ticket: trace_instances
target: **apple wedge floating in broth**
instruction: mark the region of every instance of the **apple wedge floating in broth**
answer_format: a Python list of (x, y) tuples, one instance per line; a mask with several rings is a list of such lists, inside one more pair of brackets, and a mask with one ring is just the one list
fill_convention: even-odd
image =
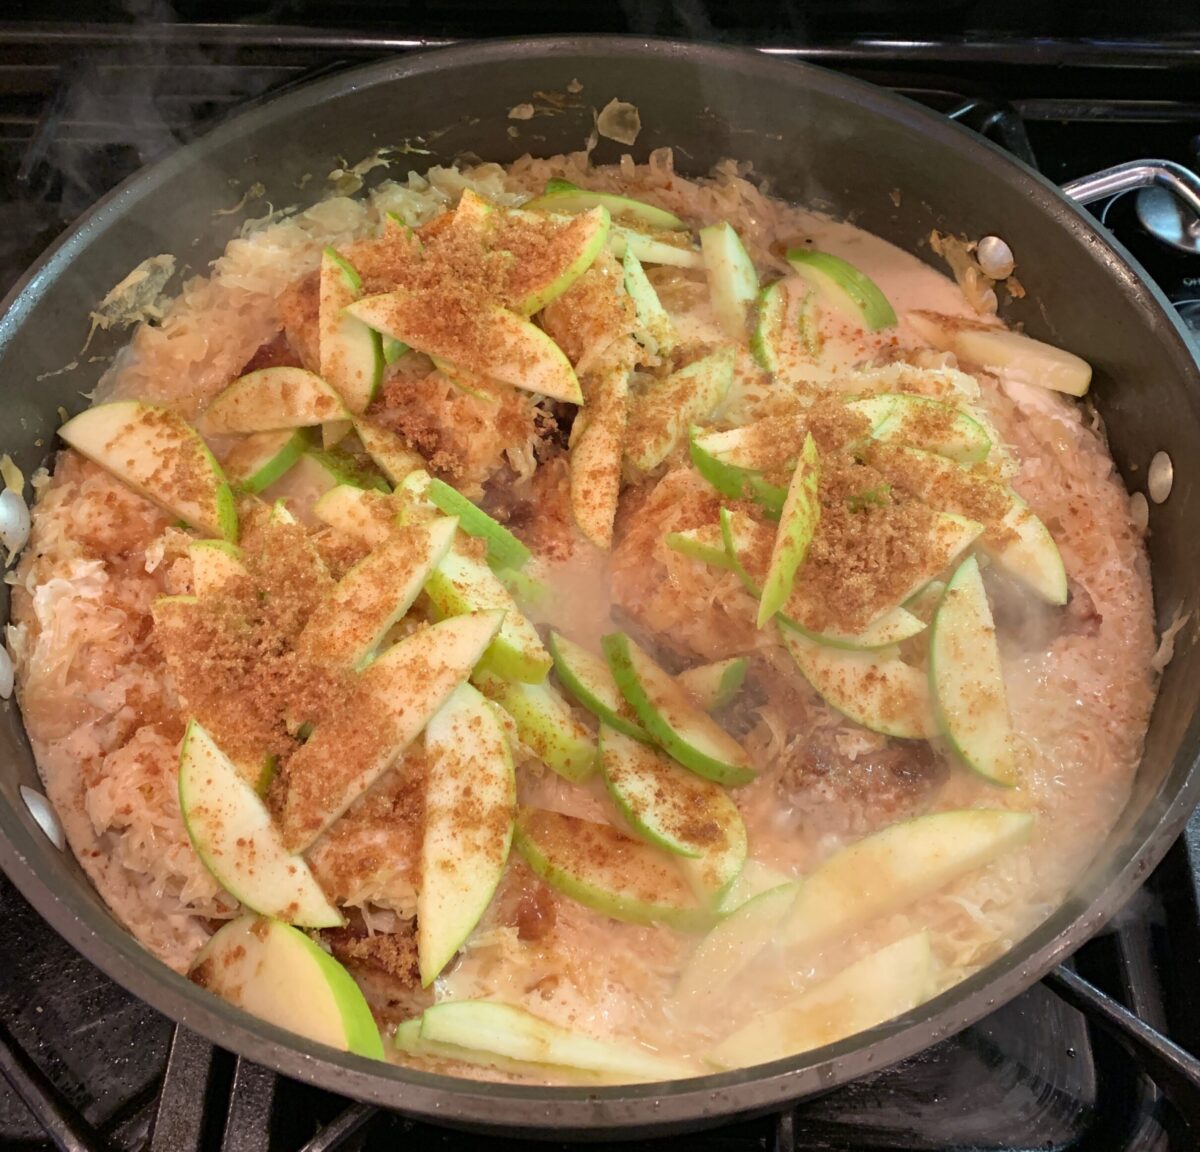
[(321, 889), (302, 856), (288, 852), (263, 800), (206, 732), (194, 719), (189, 723), (181, 747), (179, 774), (179, 802), (183, 821), (194, 850), (217, 881), (247, 909), (303, 927), (318, 928), (340, 926), (346, 922)]
[(278, 921), (245, 915), (219, 929), (197, 955), (187, 975), (194, 982), (253, 1015), (320, 1044), (377, 1060), (385, 1059), (379, 1031), (363, 993), (346, 969), (304, 933)]
[(871, 332), (891, 326), (897, 323), (896, 314), (891, 304), (876, 284), (860, 270), (842, 258), (810, 248), (792, 248), (787, 251), (787, 258), (793, 269), (810, 283), (823, 300), (832, 303), (858, 318)]
[(285, 842), (292, 851), (303, 851), (389, 768), (459, 684), (466, 680), (503, 621), (501, 612), (481, 612), (445, 620), (407, 637), (360, 673), (356, 692), (343, 712), (318, 723), (307, 743), (294, 753), (288, 764), (282, 822)]
[(706, 712), (714, 712), (730, 704), (741, 688), (748, 668), (748, 660), (743, 657), (732, 657), (714, 663), (698, 666), (681, 672), (675, 679)]
[(554, 660), (554, 670), (559, 680), (574, 699), (606, 725), (620, 733), (646, 743), (650, 738), (637, 721), (635, 713), (622, 695), (605, 660), (552, 629), (548, 638), (548, 648)]
[(810, 433), (805, 439), (781, 512), (780, 520), (764, 580), (756, 622), (760, 629), (779, 611), (792, 595), (795, 572), (803, 563), (820, 521), (821, 511), (819, 492), (820, 462), (815, 443)]
[(626, 220), (639, 226), (659, 230), (681, 230), (687, 227), (680, 218), (666, 210), (626, 196), (586, 190), (566, 180), (553, 179), (548, 182), (542, 195), (526, 202), (522, 208), (527, 211), (542, 211), (554, 213), (576, 213), (589, 211), (599, 207), (606, 209), (614, 218)]
[(222, 469), (198, 432), (175, 413), (167, 409), (131, 400), (97, 405), (64, 422), (58, 433), (65, 443), (121, 480), (135, 491), (206, 534), (234, 541), (237, 537), (237, 514), (233, 496)]
[(516, 804), (516, 786), (512, 758), (504, 731), (489, 702), (467, 683), (459, 686), (425, 728), (425, 747), (428, 766), (425, 795), (425, 825), (421, 855), (422, 884), (417, 898), (418, 952), (422, 987), (427, 987), (453, 957), (482, 917), (501, 879), (509, 855)]

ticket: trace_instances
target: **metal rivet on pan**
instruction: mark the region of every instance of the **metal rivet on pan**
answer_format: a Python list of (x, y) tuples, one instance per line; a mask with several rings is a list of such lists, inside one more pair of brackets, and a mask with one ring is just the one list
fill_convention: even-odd
[(1011, 275), (1015, 266), (1015, 260), (1009, 245), (998, 236), (991, 235), (983, 237), (978, 243), (975, 254), (979, 265), (984, 274), (994, 280), (1003, 280)]
[(52, 843), (61, 851), (65, 846), (65, 836), (60, 822), (48, 799), (42, 793), (22, 784), (19, 789), (21, 797), (34, 820)]
[(1169, 497), (1173, 483), (1173, 465), (1168, 453), (1159, 450), (1154, 456), (1150, 462), (1147, 475), (1147, 491), (1151, 500), (1158, 504), (1162, 503)]
[(1149, 504), (1144, 494), (1140, 492), (1135, 492), (1130, 496), (1129, 507), (1131, 519), (1138, 531), (1143, 532), (1147, 529), (1149, 520)]

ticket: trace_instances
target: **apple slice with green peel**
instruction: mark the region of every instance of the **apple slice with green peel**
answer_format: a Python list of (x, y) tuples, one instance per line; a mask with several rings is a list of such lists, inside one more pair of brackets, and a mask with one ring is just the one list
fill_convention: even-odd
[(614, 223), (610, 229), (609, 249), (619, 261), (629, 252), (633, 252), (642, 264), (653, 264), (696, 269), (704, 268), (704, 259), (700, 249), (692, 245), (685, 233), (661, 231), (651, 234)]
[(346, 920), (327, 898), (302, 857), (288, 852), (261, 796), (194, 718), (189, 722), (181, 747), (179, 775), (179, 801), (183, 821), (194, 850), (219, 884), (249, 910), (303, 927), (316, 928), (342, 926)]
[(222, 469), (198, 432), (173, 411), (136, 401), (120, 401), (94, 406), (65, 422), (58, 431), (64, 442), (143, 496), (207, 535), (237, 540), (237, 514), (233, 496)]
[(669, 854), (627, 836), (607, 824), (599, 824), (552, 811), (525, 807), (519, 810), (513, 843), (537, 876), (578, 903), (619, 920), (640, 924), (662, 923), (685, 932), (705, 931), (713, 922), (714, 913), (698, 899)]
[(244, 577), (248, 574), (239, 549), (227, 540), (199, 540), (189, 543), (188, 551), (192, 566), (192, 585), (195, 596), (201, 598), (210, 595), (232, 579)]
[(789, 300), (786, 282), (777, 279), (761, 289), (755, 302), (754, 325), (750, 340), (750, 350), (755, 360), (764, 371), (774, 374), (779, 370), (780, 362), (778, 347), (786, 320)]
[(347, 420), (350, 414), (338, 392), (317, 374), (298, 367), (282, 366), (257, 370), (240, 377), (215, 397), (203, 415), (203, 424), (208, 434), (253, 433), (315, 426), (330, 422)]
[(985, 531), (978, 544), (997, 566), (1049, 603), (1062, 606), (1067, 600), (1067, 578), (1059, 550), (1047, 528), (1015, 491), (940, 455), (882, 442), (871, 447), (867, 462), (893, 483), (937, 509), (975, 518), (984, 523)]
[(938, 734), (938, 726), (933, 714), (927, 673), (901, 661), (898, 648), (863, 651), (849, 651), (818, 644), (787, 628), (781, 628), (780, 635), (803, 675), (816, 692), (833, 708), (851, 720), (873, 731), (901, 739), (929, 739)]
[(614, 217), (633, 221), (643, 227), (665, 230), (685, 230), (687, 225), (679, 218), (666, 210), (625, 196), (585, 190), (570, 182), (556, 178), (549, 181), (543, 194), (522, 205), (523, 210), (574, 214), (602, 207)]
[(371, 660), (390, 628), (406, 614), (433, 570), (450, 549), (458, 523), (451, 517), (441, 517), (426, 524), (401, 527), (348, 571), (326, 597), (318, 603), (297, 640), (297, 650), (306, 661), (329, 668), (361, 671)]
[(349, 410), (356, 414), (364, 411), (378, 392), (384, 369), (384, 356), (380, 334), (359, 320), (342, 312), (345, 307), (360, 297), (362, 290), (361, 278), (352, 264), (330, 246), (323, 250), (320, 268), (318, 322), (320, 374), (341, 396)]
[(903, 1015), (931, 998), (937, 990), (937, 968), (927, 932), (920, 932), (904, 938), (856, 962), (806, 992), (781, 1009), (763, 1014), (710, 1050), (705, 1056), (706, 1061), (720, 1068), (749, 1067), (819, 1048)]
[(635, 714), (620, 692), (606, 662), (553, 629), (548, 636), (547, 646), (554, 660), (554, 668), (559, 680), (576, 701), (616, 731), (644, 742), (649, 741), (649, 736), (637, 722)]
[(750, 306), (757, 296), (759, 287), (757, 272), (739, 236), (727, 221), (701, 229), (699, 234), (711, 299), (716, 316), (728, 336), (739, 341), (746, 339), (747, 319)]
[(629, 416), (629, 367), (624, 364), (617, 364), (603, 372), (594, 383), (590, 405), (576, 416), (570, 444), (570, 494), (573, 517), (583, 535), (599, 548), (606, 550), (610, 547), (620, 491), (622, 463)]
[(739, 871), (745, 857), (746, 832), (737, 808), (723, 788), (676, 765), (660, 751), (633, 740), (614, 729), (601, 725), (599, 741), (601, 766), (608, 792), (627, 823), (645, 840), (669, 852), (694, 859), (711, 858), (727, 852), (738, 841), (742, 856), (735, 871)]
[(347, 485), (365, 489), (372, 489), (385, 493), (391, 491), (387, 481), (360, 458), (338, 449), (325, 450), (310, 448), (289, 474), (289, 483), (307, 483), (318, 489), (321, 494), (333, 487)]
[(736, 359), (736, 347), (727, 345), (717, 351), (692, 363), (651, 387), (632, 403), (625, 440), (625, 460), (628, 465), (643, 473), (653, 470), (674, 450), (690, 424), (712, 412), (726, 396), (732, 384)]
[(796, 884), (793, 876), (770, 867), (753, 858), (748, 858), (736, 880), (722, 899), (718, 907), (719, 914), (727, 916), (758, 895), (784, 885)]
[(1034, 822), (1032, 814), (1010, 810), (966, 809), (935, 813), (890, 826), (834, 853), (803, 880), (797, 899), (781, 929), (780, 942), (787, 947), (813, 950), (833, 939), (842, 939), (870, 921), (900, 910), (952, 884), (960, 878), (983, 867), (1028, 839)]
[(1090, 365), (1078, 356), (1057, 347), (996, 325), (983, 323), (962, 317), (918, 310), (907, 313), (905, 319), (920, 337), (939, 349), (953, 352), (959, 359), (1011, 380), (1043, 387), (1078, 397), (1085, 395), (1090, 387), (1092, 372)]
[[(793, 603), (796, 599), (795, 594), (778, 615), (779, 623), (820, 644), (851, 650), (868, 650), (889, 647), (917, 635), (925, 629), (925, 623), (902, 607), (890, 610), (859, 633), (851, 633), (835, 630), (820, 632), (806, 627), (797, 618), (798, 611), (804, 607)], [(722, 508), (720, 514), (721, 528), (730, 565), (748, 591), (757, 598), (760, 594), (760, 586), (743, 563), (749, 556), (761, 555), (771, 532), (770, 527), (758, 523), (745, 514)]]
[(462, 530), (471, 536), (481, 539), (487, 544), (488, 563), (499, 568), (521, 568), (530, 560), (531, 554), (528, 548), (505, 527), (452, 487), (437, 479), (431, 479), (426, 490), (426, 499), (445, 515), (456, 517)]
[(446, 620), (412, 634), (386, 652), (359, 674), (356, 692), (344, 710), (316, 725), (308, 741), (294, 753), (287, 765), (286, 788), (282, 822), (285, 844), (293, 851), (305, 851), (336, 819), (392, 765), (459, 684), (466, 680), (498, 630), (503, 616), (500, 612), (482, 612)]
[(871, 436), (875, 439), (908, 445), (943, 456), (962, 463), (974, 463), (987, 458), (992, 444), (991, 437), (980, 422), (950, 404), (927, 397), (908, 394), (881, 394), (848, 403), (848, 408), (861, 414), (871, 422)]
[(744, 657), (734, 657), (686, 670), (677, 676), (676, 680), (706, 712), (714, 712), (728, 705), (741, 689), (748, 667), (748, 660)]
[(403, 342), (392, 337), (381, 336), (381, 348), (385, 366), (392, 365), (410, 350), (408, 345)]
[(349, 972), (301, 931), (284, 923), (255, 916), (243, 916), (223, 926), (198, 953), (189, 971), (190, 980), (252, 1015), (315, 1042), (372, 1059), (384, 1059), (383, 1043), (367, 1002)]
[[(690, 431), (690, 457), (698, 472), (721, 494), (734, 499), (752, 499), (774, 518), (779, 518), (788, 489), (764, 481), (762, 473), (765, 466), (791, 471), (795, 468), (796, 455), (786, 460), (770, 460), (760, 441), (765, 430), (757, 423), (726, 431), (712, 432), (693, 426)], [(796, 443), (798, 452), (804, 433), (797, 427)], [(777, 420), (774, 435), (779, 436)]]
[(597, 748), (591, 733), (575, 717), (569, 705), (549, 683), (532, 684), (505, 680), (479, 670), (474, 677), (475, 684), (488, 698), (500, 706), (515, 722), (520, 739), (539, 759), (557, 774), (575, 784), (591, 778), (596, 768)]
[(417, 898), (418, 952), (422, 987), (427, 987), (450, 961), (486, 911), (504, 871), (510, 849), (516, 804), (516, 780), (507, 737), (492, 708), (476, 689), (466, 684), (459, 686), (425, 728), (425, 747), (428, 766), (425, 795), (425, 826), (421, 857), (422, 884)]
[(993, 783), (1011, 786), (1018, 782), (1013, 745), (1013, 735), (994, 623), (975, 556), (970, 556), (959, 566), (947, 585), (930, 630), (928, 679), (935, 705), (938, 726), (957, 756), (969, 767)]
[(763, 586), (756, 622), (760, 629), (775, 616), (792, 595), (795, 572), (803, 564), (820, 520), (821, 510), (819, 494), (820, 464), (818, 452), (811, 434), (807, 434), (783, 506)]
[(667, 356), (678, 346), (678, 335), (667, 311), (663, 306), (653, 286), (647, 277), (640, 262), (634, 252), (627, 248), (623, 260), (624, 284), (625, 290), (633, 302), (643, 338), (641, 342), (647, 345), (652, 353)]
[(245, 491), (256, 494), (273, 484), (298, 462), (311, 445), (310, 435), (303, 429), (286, 429), (252, 434), (241, 441), (232, 449), (225, 461), (225, 470), (229, 479)]
[(897, 321), (896, 313), (884, 294), (873, 281), (853, 265), (839, 257), (809, 248), (794, 248), (787, 251), (787, 259), (792, 268), (808, 282), (818, 294), (821, 300), (847, 311), (872, 331), (895, 325)]
[(737, 975), (772, 941), (795, 901), (800, 885), (793, 881), (765, 890), (745, 901), (710, 931), (701, 941), (684, 966), (673, 993), (676, 1002), (698, 1004), (720, 994)]
[(421, 1019), (420, 1039), (465, 1049), (473, 1049), (532, 1064), (549, 1065), (587, 1072), (619, 1081), (667, 1081), (697, 1074), (694, 1068), (682, 1061), (664, 1057), (632, 1044), (598, 1040), (584, 1034), (563, 1029), (515, 1006), (492, 1001), (446, 1001), (428, 1008)]
[(314, 503), (313, 512), (316, 519), (350, 536), (371, 549), (382, 544), (397, 526), (396, 506), (388, 496), (375, 490), (366, 490), (350, 485), (340, 485), (329, 490)]
[(525, 294), (513, 302), (513, 310), (520, 315), (527, 316), (534, 314), (565, 293), (592, 264), (606, 245), (611, 223), (609, 211), (602, 205), (597, 205), (566, 224), (550, 243), (550, 251), (556, 259), (556, 265), (546, 273), (541, 283), (529, 285)]
[(553, 590), (544, 582), (520, 570), (512, 569), (499, 569), (496, 573), (497, 577), (519, 605), (535, 608), (543, 606), (552, 601), (554, 597)]
[(426, 581), (425, 593), (442, 616), (451, 617), (484, 611), (497, 610), (504, 612), (503, 622), (485, 657), (485, 668), (507, 679), (536, 684), (543, 680), (552, 665), (552, 660), (533, 625), (517, 606), (512, 596), (485, 561), (469, 552), (460, 542), (455, 542)]
[(669, 533), (665, 539), (666, 546), (672, 550), (716, 568), (732, 570), (732, 564), (725, 550), (724, 542), (719, 524), (704, 526), (679, 532)]
[(424, 468), (426, 463), (423, 457), (411, 450), (401, 438), (388, 429), (360, 415), (354, 422), (354, 429), (368, 455), (392, 485), (397, 485), (413, 470)]
[(401, 289), (365, 298), (347, 307), (346, 311), (383, 334), (403, 341), (413, 348), (507, 384), (560, 401), (581, 404), (583, 399), (575, 372), (566, 356), (547, 334), (526, 319), (496, 304), (483, 304), (469, 340), (452, 323), (441, 324), (431, 317), (429, 300), (406, 290)]
[(745, 750), (708, 715), (694, 705), (683, 688), (624, 633), (614, 633), (603, 638), (602, 647), (616, 684), (637, 715), (642, 726), (654, 741), (675, 759), (696, 774), (726, 785), (745, 784), (755, 778), (755, 770)]

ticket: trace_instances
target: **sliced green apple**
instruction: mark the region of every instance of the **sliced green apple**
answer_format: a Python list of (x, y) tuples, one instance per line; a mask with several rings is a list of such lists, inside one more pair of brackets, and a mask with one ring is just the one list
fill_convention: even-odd
[(1092, 372), (1090, 365), (1079, 357), (1060, 348), (993, 324), (985, 324), (960, 317), (924, 311), (906, 313), (906, 319), (922, 339), (941, 349), (951, 351), (960, 359), (1006, 378), (1055, 390), (1077, 397), (1085, 395), (1090, 387)]
[(320, 374), (341, 396), (351, 413), (363, 413), (377, 393), (383, 377), (384, 357), (380, 334), (355, 317), (344, 314), (343, 309), (361, 296), (362, 280), (353, 265), (330, 246), (323, 251), (320, 269), (318, 330), (319, 340)]
[[(897, 644), (918, 634), (926, 628), (925, 623), (901, 606), (889, 611), (860, 632), (852, 633), (834, 629), (819, 631), (807, 627), (798, 619), (805, 607), (794, 595), (777, 616), (779, 623), (818, 643), (832, 647), (856, 650), (878, 649)], [(761, 586), (746, 566), (752, 556), (763, 555), (766, 541), (770, 539), (771, 527), (756, 522), (743, 513), (723, 508), (719, 514), (726, 550), (732, 568), (752, 596), (759, 597)]]
[(752, 261), (737, 233), (727, 221), (701, 229), (699, 234), (712, 304), (718, 320), (730, 338), (740, 341), (745, 339), (749, 309), (758, 294), (758, 277)]
[(852, 264), (831, 254), (807, 248), (794, 248), (787, 251), (787, 260), (794, 270), (811, 284), (822, 300), (833, 303), (844, 311), (848, 310), (870, 330), (875, 331), (896, 324), (897, 318), (893, 307), (875, 283)]
[(321, 425), (327, 422), (348, 420), (350, 414), (339, 393), (317, 374), (298, 367), (281, 366), (256, 370), (237, 379), (213, 399), (203, 416), (204, 427), (209, 434), (252, 433)]
[(437, 479), (431, 479), (426, 490), (426, 498), (445, 515), (457, 517), (461, 529), (469, 535), (483, 540), (487, 544), (488, 562), (497, 568), (521, 568), (531, 557), (530, 550), (505, 527), (452, 487)]
[(194, 850), (215, 879), (248, 910), (304, 927), (318, 928), (344, 925), (344, 917), (327, 899), (302, 856), (288, 852), (267, 808), (257, 792), (195, 719), (187, 727), (181, 747), (179, 774), (179, 801), (183, 821)]
[(855, 722), (871, 730), (901, 739), (929, 739), (937, 734), (938, 728), (932, 709), (927, 674), (902, 661), (897, 648), (860, 651), (851, 651), (818, 644), (787, 628), (781, 628), (780, 635), (803, 674), (816, 692), (833, 708)]
[(392, 485), (398, 485), (411, 471), (425, 468), (425, 458), (410, 449), (402, 439), (388, 429), (360, 415), (354, 422), (355, 431), (368, 455)]
[(388, 496), (375, 490), (367, 490), (351, 485), (340, 485), (329, 490), (316, 501), (313, 507), (314, 517), (372, 549), (384, 542), (397, 525), (396, 506)]
[(624, 633), (613, 633), (603, 639), (602, 647), (617, 686), (632, 707), (645, 731), (670, 755), (696, 774), (729, 785), (746, 784), (755, 777), (754, 767), (744, 749), (710, 717), (694, 705), (685, 690)]
[(512, 1060), (575, 1069), (622, 1081), (665, 1081), (696, 1074), (694, 1069), (684, 1062), (664, 1057), (630, 1044), (597, 1040), (587, 1035), (560, 1028), (515, 1006), (492, 1001), (447, 1001), (427, 1008), (421, 1020), (421, 1040), (489, 1052)]
[(800, 885), (794, 882), (788, 882), (764, 891), (747, 900), (721, 921), (703, 938), (683, 968), (673, 994), (677, 1002), (701, 1004), (720, 994), (727, 986), (773, 939), (795, 901)]
[(758, 1016), (753, 1021), (711, 1049), (704, 1058), (719, 1068), (749, 1067), (819, 1048), (903, 1015), (932, 997), (937, 989), (937, 968), (927, 931), (907, 936), (852, 964), (825, 981), (816, 985), (784, 1007)]
[(575, 372), (566, 356), (547, 334), (526, 319), (495, 304), (483, 304), (469, 337), (453, 324), (441, 324), (430, 318), (430, 302), (419, 295), (399, 288), (393, 292), (364, 298), (348, 307), (345, 311), (377, 330), (419, 350), (507, 384), (565, 402), (581, 404), (583, 399)]
[(591, 733), (575, 717), (569, 705), (550, 683), (531, 684), (504, 680), (481, 670), (475, 674), (474, 682), (487, 697), (499, 705), (515, 722), (520, 739), (539, 759), (564, 779), (577, 783), (590, 778), (596, 768), (597, 748)]
[(481, 612), (449, 619), (410, 635), (378, 658), (359, 675), (357, 692), (343, 711), (318, 723), (308, 741), (294, 753), (287, 765), (286, 790), (282, 821), (285, 842), (291, 851), (304, 851), (368, 789), (391, 765), (478, 662), (502, 623), (501, 612)]
[(706, 712), (714, 712), (728, 705), (741, 689), (748, 667), (748, 660), (744, 657), (734, 657), (684, 670), (675, 679)]
[(627, 249), (623, 258), (624, 288), (634, 304), (642, 337), (642, 343), (646, 344), (652, 353), (665, 356), (670, 354), (678, 344), (678, 335), (671, 319), (633, 251)]
[[(563, 295), (592, 264), (605, 246), (609, 233), (611, 221), (608, 209), (600, 204), (586, 211), (565, 225), (552, 242), (551, 250), (555, 258), (554, 266), (542, 275), (540, 283), (527, 283), (524, 295), (513, 302), (513, 310), (520, 315), (528, 316), (539, 311), (552, 301)], [(527, 280), (533, 274), (527, 270)]]
[(616, 364), (599, 375), (593, 386), (591, 404), (577, 415), (570, 445), (570, 494), (573, 517), (581, 532), (596, 546), (606, 550), (610, 547), (620, 491), (622, 461), (629, 417), (629, 368), (623, 364)]
[(210, 595), (230, 580), (248, 575), (240, 552), (236, 546), (225, 540), (199, 540), (189, 543), (188, 551), (192, 566), (192, 585), (195, 596), (202, 598)]
[(755, 302), (754, 325), (750, 340), (750, 350), (759, 366), (768, 373), (775, 373), (780, 369), (778, 348), (786, 321), (789, 301), (786, 282), (777, 279), (761, 289)]
[(552, 665), (552, 660), (533, 625), (517, 606), (512, 596), (484, 559), (475, 555), (461, 543), (455, 542), (426, 581), (425, 592), (440, 614), (449, 617), (484, 611), (499, 610), (504, 613), (503, 622), (486, 655), (486, 668), (506, 678), (536, 684), (543, 680)]
[(198, 953), (188, 973), (192, 981), (252, 1015), (284, 1029), (330, 1047), (374, 1059), (384, 1060), (383, 1043), (367, 1002), (349, 972), (301, 931), (281, 922), (254, 916), (243, 916), (221, 927)]
[(720, 526), (716, 524), (677, 532), (669, 533), (665, 539), (666, 546), (672, 550), (716, 568), (732, 570), (732, 564), (726, 552)]
[(206, 534), (232, 540), (237, 538), (237, 515), (233, 495), (221, 468), (198, 432), (173, 411), (136, 401), (120, 401), (94, 406), (65, 422), (58, 431), (64, 442), (151, 501)]
[(757, 616), (757, 625), (760, 629), (784, 606), (792, 595), (795, 571), (803, 564), (820, 520), (821, 510), (819, 494), (820, 464), (818, 452), (813, 437), (809, 433), (805, 438), (783, 507), (764, 581)]
[(976, 559), (971, 555), (960, 565), (947, 585), (931, 626), (928, 676), (940, 730), (962, 761), (989, 781), (1012, 786), (1018, 779), (1014, 756), (1013, 735), (994, 624)]
[(782, 927), (780, 941), (787, 947), (814, 949), (831, 940), (843, 938), (872, 920), (907, 907), (983, 867), (1028, 839), (1035, 819), (1028, 813), (1007, 810), (967, 809), (935, 813), (890, 826), (834, 853), (803, 880), (797, 899)]
[(331, 668), (359, 671), (368, 664), (391, 627), (405, 615), (434, 569), (451, 547), (458, 522), (453, 517), (440, 517), (425, 524), (402, 527), (351, 568), (314, 609), (298, 639), (297, 650), (308, 662)]
[(795, 884), (795, 878), (791, 874), (782, 872), (753, 858), (748, 858), (734, 883), (722, 899), (718, 909), (722, 915), (727, 916), (758, 895), (784, 885)]
[[(695, 859), (722, 848), (742, 822), (736, 806), (722, 787), (681, 768), (659, 751), (602, 724), (599, 737), (600, 761), (607, 789), (622, 816), (643, 839), (674, 854)], [(745, 831), (742, 825), (740, 838), (744, 857)]]
[(761, 422), (725, 431), (706, 431), (694, 425), (690, 431), (690, 457), (698, 472), (721, 494), (734, 499), (751, 499), (762, 506), (773, 518), (779, 518), (787, 493), (787, 488), (764, 481), (762, 473), (766, 468), (793, 471), (804, 436), (802, 428), (796, 427), (796, 449), (783, 460), (778, 459), (778, 444), (791, 438), (780, 436), (779, 421), (771, 421), (772, 429), (765, 428)]
[(520, 809), (513, 842), (533, 871), (550, 885), (584, 906), (619, 920), (641, 924), (663, 923), (683, 931), (703, 931), (712, 923), (713, 913), (696, 896), (668, 854), (627, 836), (610, 826), (542, 809), (524, 808)]
[(496, 575), (518, 604), (533, 608), (546, 605), (554, 599), (554, 591), (548, 584), (520, 570), (512, 569), (498, 569)]
[(1067, 580), (1060, 553), (1047, 528), (1015, 491), (942, 456), (893, 444), (875, 444), (868, 453), (868, 462), (891, 482), (919, 497), (933, 508), (980, 519), (986, 528), (979, 545), (996, 565), (1051, 604), (1064, 605), (1067, 599)]
[(648, 741), (649, 737), (637, 721), (634, 712), (620, 692), (605, 660), (593, 654), (556, 631), (550, 631), (547, 644), (554, 661), (554, 668), (559, 680), (576, 701), (613, 729), (637, 740)]
[(253, 434), (240, 441), (230, 452), (225, 462), (225, 471), (230, 480), (246, 491), (257, 494), (278, 480), (297, 462), (311, 445), (309, 434), (303, 429), (284, 429)]
[(684, 222), (668, 211), (632, 198), (610, 193), (596, 192), (583, 189), (566, 180), (553, 179), (548, 182), (543, 194), (521, 205), (524, 210), (571, 214), (589, 211), (599, 207), (605, 208), (613, 217), (630, 220), (643, 227), (666, 230), (684, 230), (686, 226)]
[(878, 440), (904, 444), (944, 456), (962, 463), (974, 463), (987, 458), (992, 445), (991, 437), (980, 422), (950, 404), (924, 396), (894, 393), (877, 395), (848, 403), (848, 408), (861, 414), (871, 422), (871, 436)]
[(459, 686), (426, 727), (425, 744), (427, 764), (425, 826), (421, 857), (422, 884), (417, 898), (418, 952), (422, 986), (428, 986), (445, 967), (475, 927), (493, 897), (508, 858), (516, 805), (516, 784), (511, 753), (503, 728), (486, 699), (467, 683)]
[(610, 231), (609, 249), (619, 261), (629, 252), (633, 252), (642, 264), (653, 264), (696, 269), (704, 268), (704, 259), (700, 249), (692, 245), (685, 233), (659, 231), (651, 234), (614, 223)]
[(662, 463), (678, 444), (689, 424), (706, 416), (722, 402), (732, 384), (736, 359), (736, 347), (728, 345), (674, 373), (666, 379), (651, 386), (632, 403), (625, 441), (625, 461), (639, 472), (649, 472)]

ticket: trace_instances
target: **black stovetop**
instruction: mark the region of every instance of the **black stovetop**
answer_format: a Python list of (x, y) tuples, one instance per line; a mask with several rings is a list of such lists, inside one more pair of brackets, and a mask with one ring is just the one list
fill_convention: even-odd
[[(118, 181), (243, 104), (306, 77), (425, 43), (481, 34), (582, 30), (565, 5), (523, 0), (486, 10), (466, 0), (403, 6), (276, 0), (262, 4), (180, 2), (179, 19), (225, 22), (164, 24), (171, 11), (159, 0), (139, 0), (117, 21), (99, 0), (54, 7), (17, 5), (0, 13), (0, 294), (69, 222)], [(629, 1), (592, 20), (587, 30), (689, 35), (733, 40), (836, 67), (903, 92), (991, 134), (1058, 182), (1147, 154), (1200, 167), (1200, 20), (1190, 30), (1178, 3), (1105, 4), (1102, 25), (1094, 4), (1074, 27), (1039, 4), (915, 0), (903, 10), (881, 0), (753, 5), (685, 0)], [(167, 1152), (291, 1152), (296, 1149), (515, 1149), (527, 1143), (467, 1136), (368, 1108), (273, 1075), (219, 1050), (143, 1005), (73, 952), (0, 876), (0, 1071), (25, 1081), (44, 1117), (56, 1116), (58, 1147)], [(662, 1150), (847, 1149), (859, 1152), (1052, 1149), (1174, 1152), (1200, 1146), (1200, 1108), (1181, 1113), (1166, 1103), (1135, 1060), (1045, 985), (1038, 985), (979, 1024), (907, 1061), (779, 1115), (660, 1142)], [(1200, 1047), (1200, 815), (1112, 928), (1077, 953), (1076, 971), (1193, 1052)], [(1200, 309), (1200, 260), (1164, 247), (1140, 228), (1131, 195), (1096, 209), (1182, 309)], [(37, 1151), (55, 1144), (19, 1096), (0, 1079), (0, 1149)], [(1102, 26), (1126, 39), (1094, 40), (1090, 30)]]

